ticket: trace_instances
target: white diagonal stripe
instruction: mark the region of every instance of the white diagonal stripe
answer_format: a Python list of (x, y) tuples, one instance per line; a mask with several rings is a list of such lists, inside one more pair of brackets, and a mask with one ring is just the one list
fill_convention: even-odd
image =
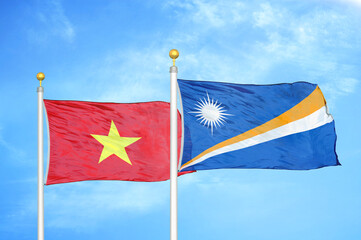
[(195, 161), (183, 166), (180, 170), (190, 166), (194, 165), (214, 156), (233, 151), (238, 150), (256, 145), (262, 143), (297, 133), (308, 131), (317, 128), (333, 121), (332, 115), (328, 114), (326, 106), (303, 118), (289, 123), (277, 128), (273, 129), (269, 131), (255, 136), (223, 147), (206, 154)]

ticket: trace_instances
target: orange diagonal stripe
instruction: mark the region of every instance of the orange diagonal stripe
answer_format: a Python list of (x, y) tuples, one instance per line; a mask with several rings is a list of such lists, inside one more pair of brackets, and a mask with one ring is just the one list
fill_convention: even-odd
[(273, 129), (277, 128), (289, 123), (303, 118), (309, 115), (318, 110), (326, 104), (322, 93), (318, 85), (315, 90), (308, 96), (303, 100), (292, 108), (275, 118), (261, 125), (249, 130), (248, 131), (219, 143), (208, 149), (204, 151), (197, 156), (181, 166), (181, 168), (190, 164), (205, 155), (218, 149), (247, 139), (269, 131)]

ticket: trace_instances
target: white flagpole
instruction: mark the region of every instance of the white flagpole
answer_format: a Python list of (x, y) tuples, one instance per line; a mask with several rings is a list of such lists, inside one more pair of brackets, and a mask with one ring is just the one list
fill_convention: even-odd
[(39, 72), (36, 77), (40, 81), (40, 85), (37, 89), (38, 97), (38, 240), (44, 240), (44, 184), (43, 173), (44, 175), (43, 168), (44, 159), (43, 144), (43, 96), (44, 90), (41, 84), (45, 77), (44, 73)]
[(178, 173), (177, 148), (177, 75), (178, 69), (175, 65), (175, 59), (179, 56), (179, 52), (175, 49), (173, 49), (169, 52), (169, 56), (173, 59), (173, 66), (170, 67), (171, 94), (170, 103), (170, 240), (177, 240), (178, 235), (177, 230), (177, 177)]

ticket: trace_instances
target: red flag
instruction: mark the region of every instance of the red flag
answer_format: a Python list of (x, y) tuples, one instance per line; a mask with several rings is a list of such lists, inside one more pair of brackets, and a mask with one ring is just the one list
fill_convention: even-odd
[[(50, 140), (50, 155), (46, 185), (87, 180), (114, 180), (137, 181), (161, 181), (169, 179), (170, 139), (170, 104), (165, 102), (152, 102), (127, 104), (71, 101), (44, 100), (48, 120)], [(181, 123), (180, 114), (178, 114), (178, 157), (181, 143)]]

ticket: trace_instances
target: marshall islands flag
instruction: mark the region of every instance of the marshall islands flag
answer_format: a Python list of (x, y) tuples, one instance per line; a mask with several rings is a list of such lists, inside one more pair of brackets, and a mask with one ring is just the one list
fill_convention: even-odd
[(178, 80), (183, 113), (183, 145), (181, 154), (182, 158), (179, 167), (180, 171), (228, 168), (248, 168), (305, 170), (331, 166), (340, 165), (335, 149), (336, 137), (333, 118), (328, 112), (326, 102), (318, 85), (305, 82), (299, 82), (288, 84), (262, 85), (248, 85), (217, 82)]

